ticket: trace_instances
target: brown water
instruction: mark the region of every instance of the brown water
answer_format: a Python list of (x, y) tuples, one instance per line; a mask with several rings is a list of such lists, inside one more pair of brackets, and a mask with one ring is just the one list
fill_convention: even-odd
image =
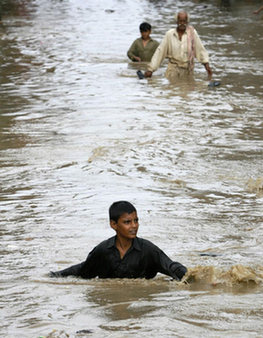
[[(263, 267), (262, 263), (263, 221), (262, 209), (263, 195), (263, 124), (262, 116), (263, 60), (262, 15), (255, 16), (251, 13), (260, 6), (261, 1), (130, 1), (112, 0), (108, 1), (82, 0), (66, 1), (37, 0), (24, 2), (24, 6), (3, 17), (0, 29), (0, 136), (1, 221), (1, 322), (0, 337), (133, 337), (261, 337), (263, 330)], [(153, 280), (111, 280), (51, 279), (46, 276), (48, 271), (64, 268), (85, 259), (89, 251), (99, 242), (113, 234), (108, 224), (108, 207), (114, 200), (129, 199), (137, 207), (140, 219), (139, 236), (153, 241), (171, 257), (187, 266), (190, 270), (183, 283), (176, 283), (161, 274)], [(145, 20), (153, 24), (153, 37), (160, 41), (165, 32), (174, 25), (173, 13), (183, 6), (190, 11), (192, 24), (196, 27), (210, 54), (215, 79), (221, 81), (221, 87), (208, 89), (204, 67), (196, 64), (195, 83), (169, 84), (164, 77), (165, 64), (148, 80), (138, 80), (135, 67), (127, 62), (126, 51), (137, 36), (139, 24)]]

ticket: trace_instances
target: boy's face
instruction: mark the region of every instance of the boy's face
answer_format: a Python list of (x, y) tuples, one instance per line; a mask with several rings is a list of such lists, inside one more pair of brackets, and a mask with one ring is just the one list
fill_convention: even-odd
[(139, 225), (138, 217), (136, 212), (135, 211), (129, 214), (125, 213), (119, 217), (118, 221), (116, 222), (112, 220), (110, 222), (111, 227), (115, 230), (118, 238), (128, 240), (133, 239), (136, 237)]
[(141, 32), (141, 36), (143, 40), (148, 40), (151, 33), (151, 30), (147, 30), (149, 31), (143, 31)]

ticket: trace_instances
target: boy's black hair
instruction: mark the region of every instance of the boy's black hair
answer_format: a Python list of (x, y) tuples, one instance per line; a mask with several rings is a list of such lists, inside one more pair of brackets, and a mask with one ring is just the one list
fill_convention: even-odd
[(112, 204), (109, 209), (109, 216), (110, 220), (117, 222), (120, 217), (125, 213), (131, 214), (133, 212), (137, 212), (135, 207), (129, 202), (125, 201), (117, 201)]
[(139, 27), (141, 33), (142, 32), (151, 31), (151, 27), (152, 28), (150, 24), (146, 22), (142, 22), (144, 23), (141, 23)]

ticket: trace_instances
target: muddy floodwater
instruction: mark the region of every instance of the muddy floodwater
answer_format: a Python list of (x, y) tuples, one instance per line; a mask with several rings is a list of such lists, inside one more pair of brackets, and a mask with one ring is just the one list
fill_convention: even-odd
[[(262, 5), (262, 1), (236, 0), (223, 1), (71, 0), (18, 0), (19, 5), (3, 10), (0, 28), (0, 192), (1, 278), (0, 291), (0, 337), (57, 337), (261, 337), (263, 332), (263, 127), (262, 91), (263, 87), (263, 12), (257, 15), (252, 12)], [(188, 273), (183, 283), (178, 283), (159, 273), (153, 280), (85, 280), (72, 277), (52, 279), (48, 275), (48, 271), (62, 269), (85, 260), (88, 253), (99, 242), (114, 235), (108, 220), (108, 209), (111, 203), (122, 199), (130, 201), (137, 207), (140, 223), (139, 236), (154, 242), (172, 258), (188, 267)], [(146, 20), (153, 25), (152, 37), (160, 42), (167, 30), (175, 26), (174, 13), (179, 9), (186, 9), (209, 54), (214, 79), (221, 82), (220, 86), (210, 89), (204, 67), (196, 62), (194, 81), (171, 84), (164, 76), (167, 61), (148, 79), (139, 80), (135, 71), (146, 68), (144, 64), (131, 64), (126, 55), (129, 46), (139, 36), (138, 25)]]

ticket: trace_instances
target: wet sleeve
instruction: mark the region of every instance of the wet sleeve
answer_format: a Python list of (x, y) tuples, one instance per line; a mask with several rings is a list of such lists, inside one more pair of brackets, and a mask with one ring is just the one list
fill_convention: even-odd
[(156, 48), (155, 52), (152, 57), (151, 61), (148, 66), (147, 69), (149, 71), (153, 72), (157, 70), (160, 66), (166, 56), (167, 56), (168, 42), (167, 34), (166, 34), (160, 45)]
[(61, 277), (74, 276), (81, 277), (87, 279), (96, 277), (98, 275), (99, 261), (100, 254), (99, 253), (99, 249), (98, 251), (96, 246), (89, 254), (87, 258), (84, 262), (74, 265), (71, 266), (63, 270), (58, 271), (54, 272), (50, 271), (50, 277)]
[(177, 280), (181, 280), (187, 271), (187, 268), (180, 263), (178, 262), (172, 261), (162, 250), (157, 247), (156, 247), (154, 257), (156, 266), (157, 264), (158, 272), (168, 275)]
[(86, 263), (84, 262), (74, 265), (71, 266), (65, 269), (53, 272), (52, 270), (50, 273), (50, 277), (66, 277), (71, 275), (74, 276), (80, 276), (80, 272), (83, 267), (83, 265)]
[(137, 40), (135, 40), (130, 47), (127, 53), (127, 55), (129, 58), (130, 59), (133, 61), (135, 61), (134, 56), (137, 56), (139, 55), (136, 55), (137, 45)]
[(209, 63), (209, 57), (208, 53), (203, 45), (199, 36), (195, 29), (194, 31), (195, 33), (195, 54), (198, 61), (203, 64), (208, 63)]

